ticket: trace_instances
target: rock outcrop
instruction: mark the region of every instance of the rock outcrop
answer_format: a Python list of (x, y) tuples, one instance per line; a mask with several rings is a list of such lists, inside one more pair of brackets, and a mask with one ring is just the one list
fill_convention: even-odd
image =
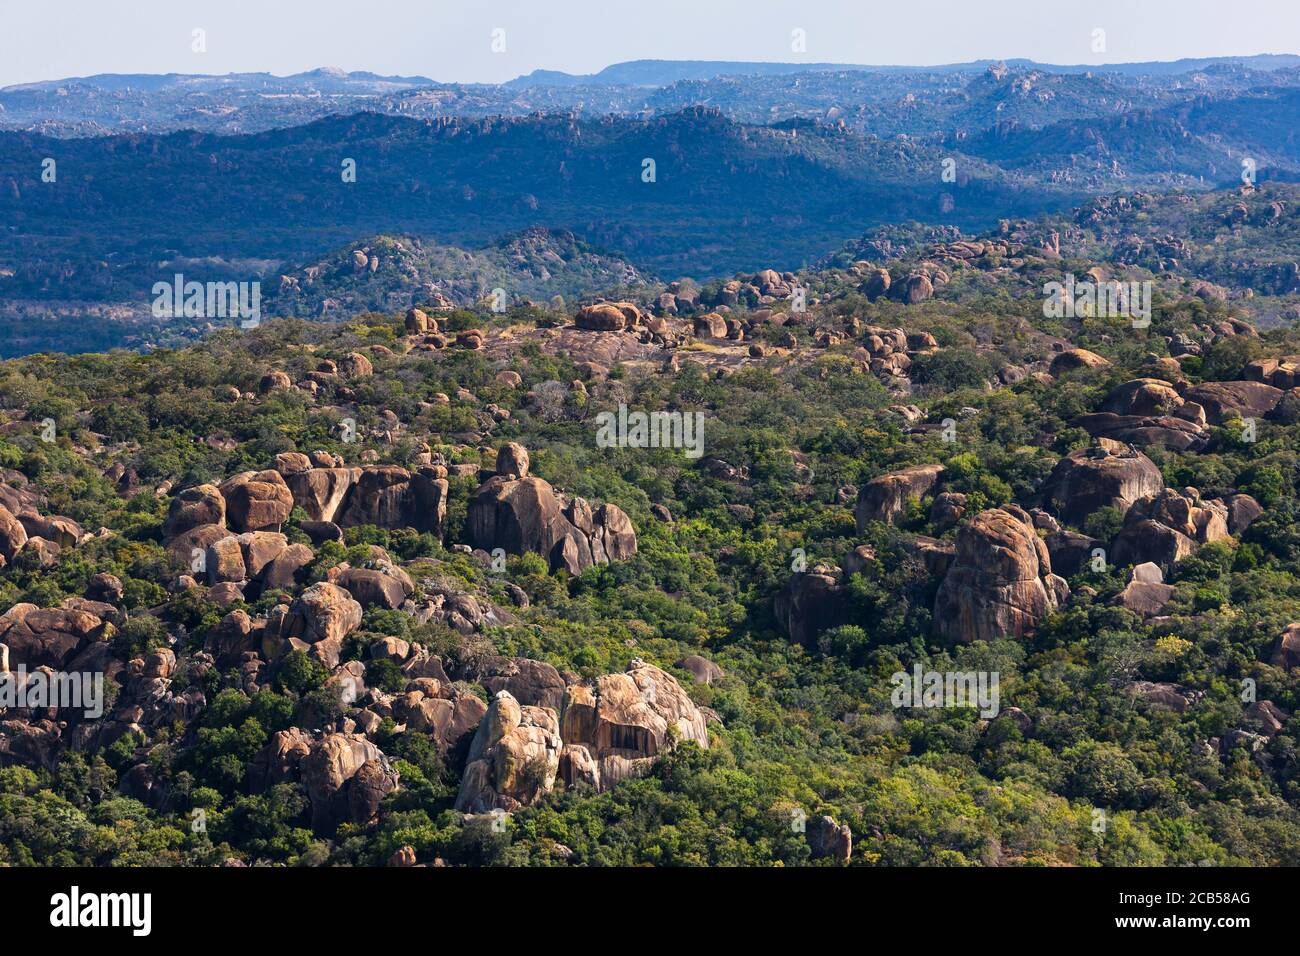
[(921, 498), (932, 490), (944, 472), (944, 466), (937, 464), (927, 464), (876, 477), (865, 484), (859, 490), (855, 510), (857, 530), (861, 533), (872, 520), (892, 524), (895, 517), (905, 512), (908, 500)]
[(518, 476), (518, 468), (528, 471), (527, 453), (521, 448), (505, 449), (498, 456), (498, 467), (512, 470), (492, 476), (474, 493), (468, 508), (468, 534), (473, 546), (490, 552), (499, 547), (509, 554), (538, 553), (547, 559), (552, 571), (561, 567), (576, 575), (590, 565), (625, 560), (636, 553), (636, 533), (626, 513), (608, 502), (593, 509), (583, 498), (563, 499), (545, 480), (529, 475)]
[(556, 714), (553, 710), (520, 704), (507, 690), (496, 693), (473, 738), (455, 805), (460, 812), (482, 813), (498, 810), (510, 812), (533, 802), (553, 788), (559, 767), (559, 757), (562, 746)]
[(990, 640), (1006, 636), (1030, 637), (1044, 617), (1062, 604), (1070, 592), (1065, 580), (1052, 573), (1050, 558), (1046, 545), (1036, 534), (1031, 517), (1015, 505), (983, 512), (963, 526), (958, 534), (955, 559), (941, 585), (935, 603), (934, 617), (937, 628), (943, 636), (960, 641)]
[(589, 786), (606, 791), (623, 779), (644, 773), (658, 756), (680, 741), (693, 741), (705, 749), (709, 746), (706, 718), (672, 676), (657, 667), (635, 660), (625, 673), (600, 676), (594, 687), (580, 684), (569, 687), (560, 717), (560, 730), (564, 744), (559, 771), (568, 786)]
[(245, 472), (234, 476), (221, 483), (217, 489), (225, 500), (226, 518), (229, 528), (237, 533), (260, 531), (278, 531), (288, 518), (294, 503), (293, 497), (279, 472), (272, 470), (258, 472)]
[(1217, 500), (1203, 501), (1195, 488), (1185, 488), (1182, 492), (1166, 489), (1138, 500), (1127, 511), (1121, 531), (1113, 544), (1112, 554), (1113, 562), (1120, 565), (1150, 562), (1165, 568), (1193, 553), (1200, 544), (1223, 539), (1229, 536), (1227, 507)]
[(64, 608), (41, 609), (32, 604), (21, 603), (13, 606), (0, 618), (0, 643), (8, 648), (10, 666), (24, 665), (30, 670), (43, 666), (62, 671), (67, 669), (72, 661), (91, 644), (104, 636), (105, 623), (101, 618), (84, 610)]
[(607, 790), (626, 778), (643, 774), (657, 757), (686, 739), (708, 748), (707, 719), (672, 676), (648, 663), (635, 660), (626, 673), (601, 676), (594, 685), (574, 684), (565, 688), (560, 710), (521, 703), (508, 689), (497, 690), (469, 747), (468, 758), (455, 808), (468, 813), (509, 812), (536, 801), (562, 779), (567, 786)]
[(774, 598), (774, 615), (792, 641), (811, 647), (819, 633), (848, 623), (848, 597), (841, 585), (841, 574), (836, 568), (817, 566), (808, 571), (793, 574)]
[(1057, 463), (1039, 492), (1044, 507), (1052, 511), (1065, 523), (1078, 525), (1094, 512), (1104, 507), (1116, 507), (1125, 512), (1136, 500), (1163, 490), (1164, 480), (1158, 468), (1144, 454), (1128, 449), (1119, 450), (1112, 447), (1096, 446), (1071, 453)]
[(366, 825), (374, 820), (382, 797), (397, 787), (400, 777), (379, 748), (363, 736), (338, 733), (331, 733), (312, 743), (308, 752), (301, 760), (302, 780), (312, 803), (312, 829), (320, 835), (332, 835), (338, 825), (346, 821)]
[(1281, 389), (1260, 382), (1248, 381), (1209, 382), (1186, 389), (1183, 396), (1187, 401), (1194, 402), (1204, 408), (1208, 424), (1220, 425), (1232, 418), (1261, 418), (1270, 413), (1280, 402), (1285, 392)]
[[(343, 639), (360, 625), (363, 614), (362, 606), (343, 588), (327, 582), (320, 582), (306, 589), (288, 608), (279, 624), (278, 636), (286, 640), (295, 639), (311, 646), (309, 652), (331, 668), (337, 665)], [(268, 619), (269, 631), (272, 619)]]

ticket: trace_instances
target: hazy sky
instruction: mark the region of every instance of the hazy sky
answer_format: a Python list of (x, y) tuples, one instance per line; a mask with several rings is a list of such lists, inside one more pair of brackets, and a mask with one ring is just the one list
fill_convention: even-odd
[[(1260, 53), (1300, 53), (1300, 6), (1293, 0), (1001, 0), (681, 0), (223, 0), (0, 0), (0, 85), (106, 72), (195, 73), (262, 71), (284, 74), (325, 66), (392, 74), (418, 74), (445, 81), (501, 81), (540, 68), (592, 73), (613, 62), (639, 58), (931, 64), (986, 58), (1026, 57), (1052, 63), (1098, 63)], [(806, 53), (791, 52), (792, 30), (806, 31)], [(191, 50), (193, 29), (206, 30), (206, 53)], [(505, 30), (505, 52), (492, 52), (492, 29)], [(1092, 52), (1095, 28), (1106, 30), (1106, 52)]]

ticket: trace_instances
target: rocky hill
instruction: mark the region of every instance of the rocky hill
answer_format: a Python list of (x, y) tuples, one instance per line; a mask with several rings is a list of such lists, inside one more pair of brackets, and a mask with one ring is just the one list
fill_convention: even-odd
[[(1300, 705), (1300, 487), (1300, 337), (1290, 324), (1263, 330), (1252, 320), (1291, 294), (1192, 278), (1199, 251), (1239, 242), (1266, 260), (1293, 213), (1286, 187), (1267, 185), (1212, 197), (1129, 202), (1141, 215), (1118, 216), (1106, 201), (1057, 220), (1013, 220), (976, 237), (920, 226), (864, 238), (811, 270), (762, 269), (702, 282), (650, 279), (620, 292), (491, 308), (467, 295), (328, 321), (270, 320), (170, 351), (28, 356), (0, 364), (0, 659), (7, 673), (101, 675), (103, 714), (26, 698), (0, 713), (0, 860), (9, 864), (766, 865), (1300, 865), (1294, 713)], [(456, 252), (385, 238), (325, 264), (315, 281), (342, 284), (360, 250), (370, 277)], [(898, 698), (899, 674), (996, 677), (996, 697), (967, 706)], [(1084, 289), (1150, 282), (1149, 318), (1100, 310)], [(512, 269), (568, 239), (536, 232), (473, 257)], [(1174, 254), (1159, 236), (1178, 209), (1189, 251)], [(1054, 312), (1043, 289), (1053, 280), (1077, 291)], [(1158, 252), (1131, 257), (1130, 231)], [(347, 287), (362, 305), (369, 279)]]
[(512, 297), (548, 301), (556, 296), (578, 296), (596, 290), (612, 291), (645, 286), (648, 279), (625, 259), (596, 252), (568, 232), (536, 228), (472, 251), (443, 246), (414, 237), (378, 237), (356, 244), (316, 263), (284, 272), (265, 300), (268, 315), (309, 317), (354, 315), (369, 311), (391, 311), (429, 303), (470, 306), (493, 298), (493, 290), (502, 290), (500, 307), (504, 309)]

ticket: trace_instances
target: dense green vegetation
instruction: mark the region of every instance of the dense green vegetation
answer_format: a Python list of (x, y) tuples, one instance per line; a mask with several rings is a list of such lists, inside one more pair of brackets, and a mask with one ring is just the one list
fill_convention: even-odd
[[(852, 358), (860, 339), (752, 362), (720, 378), (685, 360), (676, 374), (620, 365), (545, 413), (523, 396), (582, 377), (573, 358), (528, 345), (508, 359), (523, 388), (498, 383), (502, 363), (470, 349), (402, 356), (401, 316), (376, 313), (336, 326), (277, 320), (250, 334), (231, 330), (179, 352), (29, 357), (0, 365), (1, 462), (43, 490), (50, 512), (114, 533), (65, 553), (48, 569), (18, 560), (0, 572), (0, 609), (25, 600), (47, 608), (82, 592), (96, 571), (120, 576), (130, 617), (113, 639), (123, 660), (179, 635), (180, 679), (203, 689), (208, 706), (147, 740), (126, 735), (99, 753), (63, 752), (53, 767), (9, 766), (0, 772), (0, 856), (13, 864), (215, 863), (227, 858), (303, 865), (381, 863), (403, 845), (453, 864), (805, 864), (810, 847), (787, 823), (791, 807), (832, 815), (855, 833), (855, 865), (1300, 864), (1300, 795), (1294, 719), (1260, 751), (1213, 752), (1205, 742), (1243, 724), (1242, 678), (1289, 714), (1300, 708), (1300, 675), (1266, 663), (1279, 632), (1300, 617), (1299, 426), (1264, 421), (1254, 444), (1221, 427), (1203, 452), (1147, 450), (1171, 488), (1196, 485), (1204, 496), (1245, 490), (1268, 510), (1242, 537), (1205, 546), (1173, 569), (1174, 601), (1155, 623), (1110, 603), (1128, 579), (1123, 569), (1075, 574), (1070, 602), (1030, 639), (954, 645), (933, 636), (932, 607), (939, 582), (906, 546), (916, 533), (952, 540), (957, 527), (934, 520), (924, 500), (895, 527), (854, 528), (852, 487), (907, 465), (940, 461), (971, 512), (1031, 497), (1060, 456), (1090, 443), (1070, 418), (1097, 408), (1112, 387), (1138, 376), (1147, 353), (1167, 355), (1166, 337), (1228, 316), (1228, 303), (1165, 294), (1149, 331), (1097, 319), (1054, 323), (1006, 277), (954, 283), (952, 295), (913, 306), (864, 299), (840, 269), (806, 277), (824, 301), (818, 319), (930, 331), (941, 349), (916, 361), (912, 397), (928, 421), (960, 420), (953, 445), (885, 410), (901, 400)], [(717, 713), (710, 750), (684, 744), (644, 777), (599, 795), (562, 791), (514, 814), (505, 833), (451, 810), (459, 775), (420, 735), (382, 727), (374, 739), (398, 763), (402, 783), (369, 829), (346, 824), (330, 839), (311, 833), (307, 795), (291, 783), (249, 794), (246, 764), (276, 730), (326, 724), (348, 712), (325, 688), (326, 672), (304, 656), (285, 665), (274, 685), (246, 695), (236, 669), (185, 670), (223, 612), (198, 590), (180, 590), (160, 538), (169, 497), (156, 493), (266, 467), (279, 451), (324, 449), (357, 460), (333, 429), (347, 404), (375, 461), (408, 464), (422, 441), (449, 461), (489, 465), (499, 443), (518, 440), (532, 451), (532, 471), (571, 493), (619, 504), (638, 528), (638, 555), (570, 578), (533, 555), (510, 559), (504, 580), (460, 551), (472, 478), (454, 479), (445, 542), (408, 530), (351, 527), (346, 545), (321, 545), (303, 585), (369, 543), (505, 605), (505, 580), (523, 588), (531, 603), (510, 622), (469, 638), (372, 609), (344, 655), (351, 659), (386, 634), (450, 655), (485, 651), (536, 658), (587, 677), (623, 670), (635, 656), (669, 669), (687, 653), (708, 656), (727, 676), (709, 687), (675, 671), (697, 703)], [(879, 558), (852, 582), (853, 620), (804, 647), (790, 641), (771, 613), (797, 549), (828, 565), (865, 542)], [(704, 411), (707, 455), (740, 470), (737, 478), (668, 449), (598, 449), (592, 440), (594, 412), (618, 405)], [(998, 671), (1002, 703), (1031, 715), (1032, 729), (965, 709), (895, 710), (888, 675), (921, 664), (925, 669)], [(375, 375), (314, 399), (296, 390), (231, 403), (228, 387), (251, 393), (272, 365), (294, 378), (356, 349), (372, 356)], [(1300, 352), (1300, 336), (1288, 329), (1218, 341), (1182, 366), (1190, 382), (1238, 378), (1247, 360)], [(1114, 364), (1055, 379), (992, 385), (999, 369), (1048, 360), (1051, 334), (1106, 355)], [(168, 786), (167, 802), (153, 809), (116, 791), (122, 773), (143, 759)], [(1184, 713), (1148, 703), (1127, 689), (1132, 680), (1167, 681), (1203, 693)], [(523, 309), (449, 318), (492, 331), (565, 317)], [(402, 423), (392, 444), (370, 431), (386, 409)], [(125, 494), (105, 473), (113, 463), (132, 468), (136, 482)], [(1114, 533), (1119, 515), (1097, 512), (1082, 531)], [(373, 664), (371, 683), (398, 691), (402, 675)], [(491, 403), (513, 413), (486, 430), (480, 410)], [(41, 442), (37, 423), (54, 418), (58, 440)], [(266, 611), (280, 595), (264, 594), (249, 609)], [(650, 506), (664, 505), (676, 520), (656, 520)]]

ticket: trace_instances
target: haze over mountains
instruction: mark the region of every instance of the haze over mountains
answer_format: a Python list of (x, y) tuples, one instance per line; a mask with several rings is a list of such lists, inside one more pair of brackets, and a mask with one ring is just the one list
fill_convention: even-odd
[[(1246, 162), (1258, 181), (1300, 178), (1300, 57), (1262, 56), (1086, 68), (983, 61), (934, 67), (877, 67), (810, 64), (644, 61), (615, 64), (589, 77), (537, 72), (501, 85), (437, 83), (427, 78), (323, 69), (290, 76), (107, 75), (25, 84), (0, 93), (0, 322), (44, 317), (35, 341), (27, 329), (7, 350), (158, 343), (159, 323), (144, 315), (152, 286), (179, 262), (198, 280), (257, 279), (277, 289), (281, 277), (366, 241), (407, 236), (454, 253), (508, 243), (534, 229), (571, 235), (541, 258), (565, 257), (581, 243), (601, 266), (542, 270), (520, 293), (543, 299), (592, 291), (593, 280), (619, 284), (625, 274), (704, 279), (764, 268), (795, 269), (820, 259), (874, 227), (913, 221), (980, 234), (1004, 219), (1058, 213), (1110, 192), (1212, 190), (1239, 182)], [(471, 254), (470, 269), (440, 276), (423, 260), (417, 286), (454, 282), (458, 297), (495, 287), (497, 267)], [(343, 299), (370, 308), (398, 291), (385, 287), (380, 298), (351, 291)], [(324, 292), (298, 304), (315, 317), (334, 296)], [(340, 174), (346, 159), (356, 162), (355, 183)], [(47, 160), (55, 161), (57, 181), (44, 180)]]

